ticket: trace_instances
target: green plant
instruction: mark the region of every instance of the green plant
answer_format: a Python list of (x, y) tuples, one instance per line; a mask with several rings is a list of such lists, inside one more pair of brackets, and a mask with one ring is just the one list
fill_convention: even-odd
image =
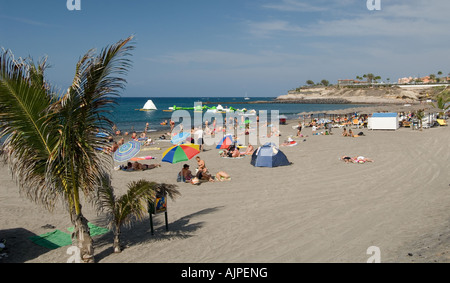
[(120, 239), (121, 231), (122, 226), (131, 226), (133, 220), (142, 220), (146, 214), (148, 202), (154, 202), (156, 195), (166, 195), (173, 199), (180, 194), (175, 185), (161, 184), (144, 180), (135, 181), (128, 184), (128, 190), (124, 195), (117, 197), (114, 192), (114, 189), (108, 180), (106, 180), (98, 191), (98, 208), (107, 212), (108, 218), (109, 226), (114, 232), (114, 239), (113, 248), (115, 253), (118, 253), (122, 251)]

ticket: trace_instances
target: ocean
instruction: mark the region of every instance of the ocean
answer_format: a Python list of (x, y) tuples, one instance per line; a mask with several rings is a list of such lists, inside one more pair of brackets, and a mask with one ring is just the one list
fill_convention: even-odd
[[(167, 130), (168, 126), (160, 125), (165, 120), (169, 121), (172, 116), (172, 112), (162, 111), (174, 106), (181, 107), (194, 107), (194, 103), (199, 102), (211, 102), (214, 104), (203, 104), (209, 107), (216, 106), (221, 102), (228, 102), (222, 107), (232, 107), (238, 109), (245, 108), (249, 110), (253, 109), (257, 111), (266, 110), (270, 116), (270, 110), (278, 110), (280, 115), (284, 115), (291, 119), (299, 118), (297, 114), (302, 112), (325, 111), (357, 107), (363, 105), (345, 104), (276, 104), (272, 103), (254, 104), (248, 104), (244, 97), (121, 97), (117, 99), (118, 105), (116, 105), (110, 118), (122, 132), (132, 132), (130, 131), (142, 132), (145, 128), (147, 122), (150, 130)], [(150, 98), (158, 109), (151, 111), (139, 111)], [(249, 101), (271, 101), (275, 99), (274, 97), (251, 97)], [(194, 111), (189, 111), (193, 117)]]

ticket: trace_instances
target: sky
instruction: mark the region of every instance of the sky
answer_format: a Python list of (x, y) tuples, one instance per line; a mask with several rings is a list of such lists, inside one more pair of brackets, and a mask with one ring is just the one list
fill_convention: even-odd
[[(11, 50), (16, 57), (31, 57), (36, 61), (47, 55), (51, 67), (47, 72), (47, 81), (64, 90), (71, 84), (76, 64), (80, 57), (92, 48), (101, 49), (131, 35), (135, 35), (132, 56), (133, 66), (127, 76), (127, 86), (123, 93), (123, 97), (164, 97), (199, 96), (206, 97), (223, 96), (276, 97), (305, 84), (308, 79), (317, 82), (325, 79), (334, 84), (340, 79), (354, 79), (370, 72), (392, 82), (402, 77), (430, 75), (441, 71), (445, 74), (450, 73), (450, 57), (448, 53), (450, 42), (450, 1), (446, 0), (314, 0), (134, 0), (80, 0), (81, 10), (68, 10), (66, 0), (0, 0), (0, 47)], [(380, 10), (368, 10), (368, 1), (373, 5), (380, 2)]]

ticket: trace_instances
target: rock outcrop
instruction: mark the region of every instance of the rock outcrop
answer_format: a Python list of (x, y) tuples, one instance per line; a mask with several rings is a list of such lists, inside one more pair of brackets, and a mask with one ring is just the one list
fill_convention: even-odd
[(330, 87), (319, 87), (305, 88), (298, 91), (289, 91), (287, 95), (278, 96), (276, 100), (282, 102), (290, 102), (295, 101), (299, 103), (311, 103), (356, 104), (396, 104), (417, 103), (422, 100), (432, 97), (437, 90), (431, 87), (422, 86), (407, 88), (395, 87), (339, 87), (334, 86)]

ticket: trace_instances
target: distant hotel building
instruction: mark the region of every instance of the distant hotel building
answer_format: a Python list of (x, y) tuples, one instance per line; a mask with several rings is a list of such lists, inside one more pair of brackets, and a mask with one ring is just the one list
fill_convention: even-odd
[(367, 84), (367, 82), (365, 81), (361, 81), (350, 79), (340, 79), (342, 80), (338, 80), (338, 85), (341, 86), (356, 85), (363, 84)]
[[(436, 83), (438, 78), (433, 79), (428, 76), (426, 76), (424, 77), (419, 78), (415, 77), (406, 77), (398, 79), (398, 84), (411, 84), (418, 83), (425, 84)], [(441, 77), (443, 78), (439, 78), (441, 84), (442, 83), (448, 82), (450, 81), (450, 77)]]

